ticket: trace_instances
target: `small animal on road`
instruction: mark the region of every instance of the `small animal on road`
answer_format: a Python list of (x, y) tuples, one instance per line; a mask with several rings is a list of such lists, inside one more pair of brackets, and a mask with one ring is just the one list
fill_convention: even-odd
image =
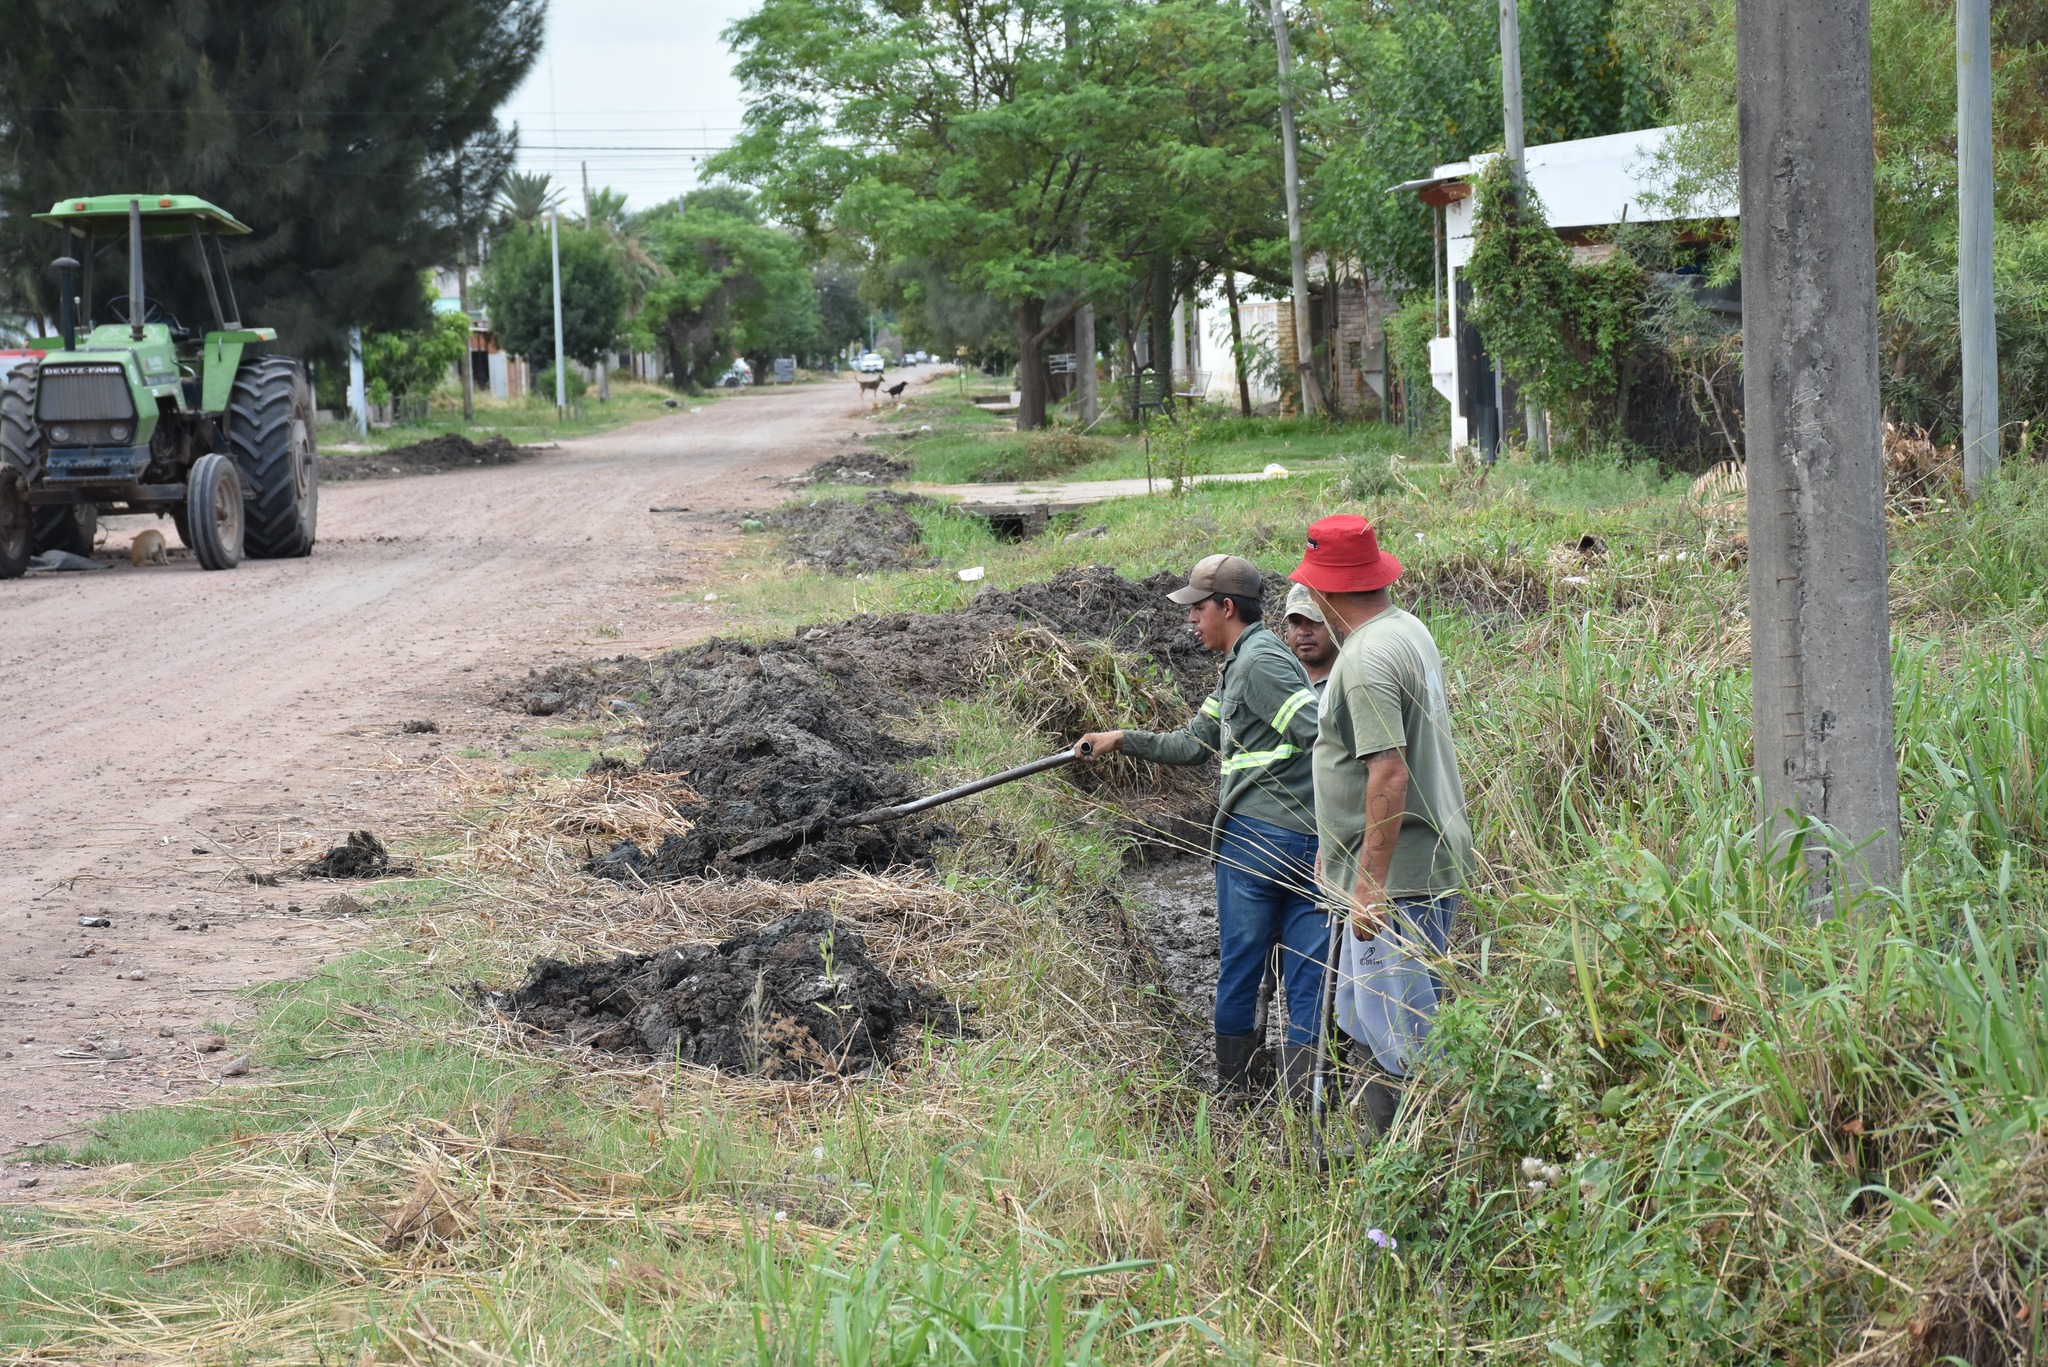
[(907, 386), (907, 380), (900, 382), (884, 391), (889, 397), (894, 398), (898, 397), (904, 390)]
[(870, 399), (871, 405), (878, 403), (877, 392), (880, 388), (884, 377), (880, 373), (870, 376), (855, 375), (856, 382), (864, 395)]
[(132, 566), (139, 568), (145, 565), (165, 566), (169, 564), (166, 541), (162, 533), (153, 529), (145, 529), (135, 535), (131, 542), (129, 553)]

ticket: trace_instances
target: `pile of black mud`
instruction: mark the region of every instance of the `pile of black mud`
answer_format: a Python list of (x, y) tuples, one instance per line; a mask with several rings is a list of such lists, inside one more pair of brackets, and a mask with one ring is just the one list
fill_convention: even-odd
[(807, 484), (829, 483), (859, 485), (881, 485), (898, 480), (909, 474), (913, 467), (910, 462), (867, 450), (854, 450), (818, 463), (791, 482)]
[(302, 872), (307, 877), (354, 880), (411, 876), (414, 871), (409, 864), (393, 860), (383, 843), (369, 830), (358, 830), (348, 835), (346, 839), (303, 867)]
[(967, 1034), (961, 1010), (921, 983), (893, 981), (872, 961), (859, 934), (823, 911), (806, 911), (715, 945), (682, 946), (581, 965), (550, 959), (537, 961), (526, 984), (491, 1001), (502, 1014), (582, 1046), (654, 1059), (673, 1059), (732, 1073), (796, 1080), (863, 1073), (891, 1061), (905, 1041), (924, 1027), (953, 1038)]
[(483, 466), (505, 466), (526, 460), (537, 454), (536, 449), (516, 445), (501, 434), (492, 434), (478, 443), (458, 433), (441, 434), (414, 444), (359, 456), (340, 454), (325, 457), (321, 463), (321, 478), (331, 481), (395, 478)]
[[(722, 871), (793, 880), (924, 862), (946, 829), (914, 820), (867, 827), (821, 829), (831, 819), (910, 798), (920, 791), (894, 766), (916, 751), (890, 734), (893, 722), (920, 705), (981, 690), (990, 641), (1036, 626), (1071, 641), (1098, 641), (1148, 658), (1192, 706), (1212, 688), (1217, 664), (1190, 635), (1181, 609), (1164, 598), (1183, 579), (1165, 572), (1134, 583), (1101, 566), (1009, 591), (986, 590), (966, 607), (944, 614), (864, 616), (761, 644), (720, 639), (651, 659), (632, 657), (539, 671), (498, 699), (512, 710), (592, 715), (634, 698), (646, 722), (647, 770), (671, 774), (697, 805), (682, 804), (694, 827), (647, 852), (627, 841), (591, 862), (593, 871), (622, 880), (664, 881)], [(761, 842), (774, 831), (795, 832), (790, 840)]]
[(906, 510), (931, 501), (920, 496), (879, 489), (857, 499), (821, 499), (790, 505), (766, 515), (767, 526), (786, 533), (786, 547), (793, 558), (814, 569), (846, 574), (921, 567), (930, 563), (917, 522)]
[[(797, 882), (828, 876), (849, 867), (876, 870), (925, 862), (931, 857), (930, 828), (916, 822), (822, 830), (828, 820), (900, 801), (914, 795), (895, 763), (915, 752), (886, 731), (887, 717), (868, 696), (825, 671), (806, 649), (788, 642), (760, 646), (717, 640), (659, 661), (656, 697), (649, 710), (647, 770), (675, 775), (699, 803), (683, 808), (693, 823), (686, 833), (669, 835), (650, 853), (625, 840), (591, 863), (592, 871), (626, 881), (666, 881), (741, 867), (759, 876)], [(788, 839), (760, 842), (778, 829), (792, 832)]]

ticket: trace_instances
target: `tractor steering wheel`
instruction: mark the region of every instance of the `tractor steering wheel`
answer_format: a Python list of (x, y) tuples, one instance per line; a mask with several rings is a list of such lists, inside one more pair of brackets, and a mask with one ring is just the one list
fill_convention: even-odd
[[(143, 323), (167, 325), (173, 333), (181, 334), (186, 331), (181, 322), (157, 299), (151, 298), (146, 300)], [(130, 324), (134, 321), (130, 316), (130, 296), (123, 294), (108, 298), (106, 306), (117, 322)]]

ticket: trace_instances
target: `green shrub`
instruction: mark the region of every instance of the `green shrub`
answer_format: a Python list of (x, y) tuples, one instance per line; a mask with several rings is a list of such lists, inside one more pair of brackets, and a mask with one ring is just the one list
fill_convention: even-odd
[(1342, 457), (1332, 491), (1340, 498), (1349, 501), (1358, 501), (1385, 496), (1401, 487), (1402, 481), (1393, 466), (1392, 452), (1384, 448), (1367, 448)]
[[(552, 365), (535, 374), (531, 394), (535, 399), (552, 404), (556, 393), (555, 370)], [(564, 385), (566, 397), (572, 402), (586, 396), (588, 383), (579, 372), (572, 368), (567, 371)]]

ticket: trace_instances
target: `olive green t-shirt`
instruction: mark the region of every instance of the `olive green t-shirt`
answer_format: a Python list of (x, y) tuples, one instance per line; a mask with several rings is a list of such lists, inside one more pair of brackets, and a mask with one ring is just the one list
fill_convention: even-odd
[(1328, 680), (1313, 755), (1315, 801), (1327, 894), (1347, 900), (1355, 881), (1364, 833), (1367, 774), (1364, 757), (1391, 749), (1402, 749), (1410, 772), (1406, 809), (1389, 870), (1387, 894), (1397, 897), (1432, 895), (1456, 890), (1474, 866), (1471, 831), (1450, 730), (1441, 659), (1426, 625), (1404, 610), (1391, 606), (1351, 633), (1344, 642)]

